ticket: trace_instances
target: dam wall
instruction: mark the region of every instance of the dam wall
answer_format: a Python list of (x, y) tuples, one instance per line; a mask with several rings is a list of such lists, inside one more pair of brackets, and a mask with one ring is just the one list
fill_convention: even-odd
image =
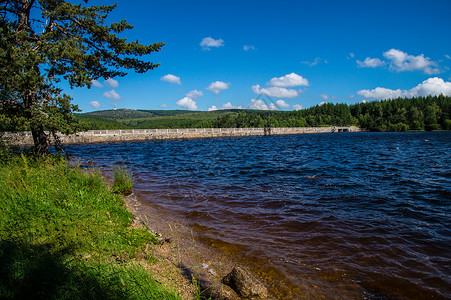
[[(342, 127), (333, 127), (300, 127), (278, 128), (203, 128), (181, 129), (138, 129), (116, 130), (92, 130), (69, 135), (58, 134), (62, 145), (75, 144), (105, 143), (120, 142), (129, 142), (141, 141), (164, 140), (193, 139), (231, 137), (258, 136), (280, 135), (303, 134), (328, 133), (351, 132), (357, 132), (362, 130), (356, 126)], [(33, 140), (31, 132), (4, 132), (1, 137), (10, 145), (15, 146), (33, 146)]]

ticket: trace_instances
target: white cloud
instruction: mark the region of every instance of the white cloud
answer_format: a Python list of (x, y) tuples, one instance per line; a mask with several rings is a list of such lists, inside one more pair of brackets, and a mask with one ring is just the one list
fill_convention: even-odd
[(279, 108), (276, 104), (272, 103), (270, 103), (269, 108), (269, 110), (279, 110)]
[(176, 102), (177, 105), (181, 107), (185, 108), (189, 110), (197, 110), (197, 106), (195, 101), (189, 97), (184, 97), (184, 98)]
[(392, 99), (396, 98), (401, 97), (403, 93), (400, 89), (394, 90), (389, 89), (385, 88), (378, 87), (372, 90), (361, 90), (356, 93), (368, 99), (373, 99), (373, 100), (377, 99), (379, 100), (388, 99)]
[(445, 82), (443, 79), (436, 77), (430, 78), (424, 81), (420, 84), (408, 91), (406, 95), (408, 97), (424, 96), (433, 95), (438, 95), (442, 94), (446, 96), (451, 96), (451, 82)]
[(321, 106), (326, 104), (328, 103), (324, 101), (319, 104)]
[(303, 106), (299, 104), (295, 104), (294, 106), (293, 104), (293, 110), (298, 111), (298, 110), (302, 110), (303, 108)]
[(221, 109), (242, 109), (242, 107), (240, 106), (236, 106), (231, 104), (231, 102), (228, 102), (224, 104), (220, 107), (222, 108), (215, 107), (217, 106), (211, 106), (209, 109), (208, 107), (208, 111), (215, 111)]
[(259, 84), (252, 86), (252, 88), (253, 92), (260, 95), (264, 95), (272, 97), (285, 98), (293, 98), (299, 96), (299, 92), (295, 90), (278, 87), (261, 88)]
[(407, 71), (411, 71), (420, 70), (427, 74), (436, 74), (441, 72), (437, 67), (437, 63), (433, 61), (428, 57), (425, 57), (423, 53), (417, 56), (410, 55), (402, 51), (395, 49), (391, 49), (383, 53), (384, 57), (390, 60), (390, 70), (398, 72)]
[(201, 48), (202, 46), (204, 50), (210, 50), (210, 47), (219, 47), (224, 46), (224, 41), (221, 39), (216, 40), (210, 37), (207, 37), (203, 38), (200, 44)]
[(119, 87), (118, 81), (111, 78), (107, 78), (109, 79), (105, 80), (105, 84), (109, 87), (111, 88), (115, 88)]
[(362, 100), (362, 103), (367, 103), (367, 100), (363, 99), (365, 100)]
[(97, 80), (92, 80), (91, 82), (93, 86), (101, 88), (104, 86)]
[(164, 104), (162, 104), (158, 107), (164, 108), (168, 108), (168, 105)]
[(373, 58), (367, 57), (363, 62), (359, 60), (357, 60), (357, 63), (359, 67), (364, 68), (374, 68), (382, 66), (386, 65), (384, 64), (386, 63), (378, 58)]
[(236, 106), (231, 104), (231, 102), (227, 102), (226, 104), (223, 104), (221, 108), (224, 109), (242, 109), (242, 107), (240, 106)]
[(92, 101), (88, 104), (96, 108), (101, 108), (101, 104), (97, 101)]
[(120, 100), (121, 98), (121, 97), (113, 88), (113, 90), (105, 92), (104, 94), (103, 92), (103, 96), (109, 99), (116, 100)]
[(320, 97), (325, 100), (328, 100), (329, 98), (330, 97), (326, 94), (321, 94)]
[(261, 110), (278, 110), (283, 107), (284, 108), (285, 108), (289, 107), (289, 103), (288, 105), (284, 100), (277, 100), (276, 103), (270, 103), (269, 106), (263, 101), (258, 99), (252, 99), (251, 102), (248, 107), (252, 109)]
[(168, 82), (170, 83), (174, 83), (180, 85), (181, 85), (181, 82), (180, 77), (170, 74), (168, 74), (164, 76), (159, 80)]
[(309, 86), (309, 84), (308, 80), (299, 75), (295, 73), (291, 73), (284, 76), (277, 78), (273, 78), (269, 81), (267, 85), (269, 85), (277, 87), (286, 87), (305, 86)]
[(313, 62), (307, 61), (301, 61), (301, 63), (306, 65), (313, 66), (314, 66), (320, 63), (320, 62), (324, 62), (326, 64), (329, 62), (326, 60), (324, 60), (318, 57), (316, 58), (315, 58)]
[(251, 102), (248, 107), (251, 109), (262, 110), (269, 110), (269, 109), (268, 105), (261, 100), (256, 99), (252, 99)]
[(443, 55), (448, 59), (451, 59), (451, 56), (447, 54)]
[(419, 84), (415, 87), (409, 90), (399, 90), (401, 89), (394, 90), (378, 87), (372, 90), (361, 90), (356, 93), (363, 96), (367, 99), (374, 100), (378, 100), (391, 99), (401, 97), (413, 97), (433, 95), (438, 95), (442, 94), (446, 96), (451, 96), (451, 82), (446, 82), (442, 79), (437, 77), (433, 77), (426, 80)]
[(196, 99), (202, 96), (203, 96), (203, 92), (201, 91), (199, 91), (195, 89), (196, 90), (193, 90), (187, 93), (186, 96), (193, 99)]
[(217, 82), (212, 82), (206, 89), (211, 91), (216, 94), (218, 94), (224, 90), (228, 89), (230, 85), (230, 83), (226, 83), (221, 81), (215, 81)]
[(277, 107), (282, 108), (288, 108), (291, 106), (283, 100), (277, 100), (276, 103)]
[(350, 55), (351, 58), (354, 58), (355, 56), (355, 54), (351, 52)]
[(245, 51), (255, 50), (255, 47), (252, 45), (244, 45), (243, 48), (244, 52)]

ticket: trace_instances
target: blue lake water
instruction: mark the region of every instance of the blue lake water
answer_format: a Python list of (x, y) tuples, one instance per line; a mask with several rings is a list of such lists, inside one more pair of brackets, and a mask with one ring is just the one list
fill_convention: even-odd
[(451, 132), (428, 132), (424, 133), (347, 133), (167, 141), (67, 146), (66, 150), (73, 155), (106, 167), (124, 161), (133, 172), (136, 193), (145, 201), (161, 206), (179, 216), (206, 239), (222, 246), (223, 250), (244, 258), (258, 269), (260, 274), (273, 281), (283, 297), (292, 298), (431, 299), (451, 298)]

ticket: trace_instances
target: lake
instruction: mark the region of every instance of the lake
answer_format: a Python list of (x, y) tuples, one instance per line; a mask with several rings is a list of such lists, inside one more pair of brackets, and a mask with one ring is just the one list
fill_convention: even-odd
[(135, 183), (134, 189), (142, 201), (164, 208), (177, 216), (205, 238), (237, 256), (242, 257), (276, 284), (283, 298), (438, 299), (451, 297), (451, 132), (417, 132), (411, 133), (345, 133), (166, 141), (66, 146), (66, 151), (85, 160), (92, 160), (102, 168), (123, 162), (132, 170)]

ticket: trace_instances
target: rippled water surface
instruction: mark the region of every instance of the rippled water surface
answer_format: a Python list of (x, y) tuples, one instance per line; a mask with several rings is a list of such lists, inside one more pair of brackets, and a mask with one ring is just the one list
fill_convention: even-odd
[(281, 298), (352, 298), (385, 299), (399, 298), (426, 299), (451, 298), (451, 132), (436, 132), (432, 133), (351, 133), (214, 139), (67, 146), (69, 153), (105, 166), (125, 161), (133, 171), (136, 192), (143, 200), (170, 210), (199, 232), (206, 241), (247, 260), (253, 265), (259, 274), (272, 281)]

